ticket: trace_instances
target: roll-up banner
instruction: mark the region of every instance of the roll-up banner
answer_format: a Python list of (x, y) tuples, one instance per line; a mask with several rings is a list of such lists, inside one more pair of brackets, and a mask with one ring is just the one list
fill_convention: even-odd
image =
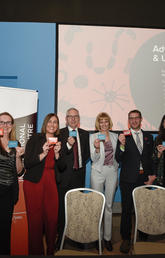
[[(32, 135), (32, 134), (36, 132), (37, 112), (38, 96), (38, 92), (34, 90), (30, 90), (14, 88), (0, 86), (0, 112), (9, 112), (13, 117), (15, 121), (16, 129), (16, 138), (20, 143), (22, 147), (25, 147), (27, 141)], [(26, 212), (23, 190), (23, 179), (21, 176), (19, 179), (19, 200), (15, 206), (13, 216), (11, 234), (11, 255), (28, 255), (28, 230)]]

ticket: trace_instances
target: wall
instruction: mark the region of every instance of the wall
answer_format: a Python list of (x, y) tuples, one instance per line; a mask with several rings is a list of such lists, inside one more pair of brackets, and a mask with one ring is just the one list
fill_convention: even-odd
[(28, 23), (0, 22), (0, 33), (1, 37), (0, 46), (0, 76), (5, 76), (9, 77), (16, 76), (12, 78), (17, 78), (17, 82), (13, 81), (13, 85), (9, 85), (8, 80), (4, 80), (4, 85), (0, 86), (11, 86), (19, 88), (28, 89), (38, 90), (39, 95), (38, 112), (38, 130), (40, 130), (43, 119), (47, 113), (54, 112), (55, 81), (55, 59), (56, 37), (56, 23)]

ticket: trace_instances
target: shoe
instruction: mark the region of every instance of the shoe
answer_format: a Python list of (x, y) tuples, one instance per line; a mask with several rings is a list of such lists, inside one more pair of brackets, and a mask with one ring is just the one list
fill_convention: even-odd
[[(96, 241), (96, 250), (99, 251), (99, 241)], [(101, 246), (102, 252), (104, 248), (103, 247), (103, 241), (101, 239)]]
[(62, 236), (59, 236), (56, 241), (55, 246), (55, 251), (61, 250), (60, 249), (61, 242), (62, 240)]
[(120, 247), (120, 252), (124, 253), (128, 253), (131, 247), (131, 241), (129, 240), (123, 240)]
[(110, 240), (108, 241), (104, 240), (104, 244), (106, 248), (108, 251), (112, 251), (113, 249), (112, 244)]
[(142, 241), (146, 242), (148, 239), (148, 234), (145, 233), (141, 231), (140, 230), (138, 236), (139, 234), (139, 240)]

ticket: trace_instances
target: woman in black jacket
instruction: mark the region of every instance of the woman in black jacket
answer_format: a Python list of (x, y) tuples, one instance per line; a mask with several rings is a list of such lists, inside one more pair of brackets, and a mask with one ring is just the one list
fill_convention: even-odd
[(25, 164), (26, 172), (24, 176), (24, 188), (25, 200), (27, 212), (28, 225), (29, 241), (29, 255), (44, 255), (43, 236), (45, 233), (46, 244), (47, 248), (46, 253), (48, 255), (54, 255), (55, 242), (57, 233), (58, 207), (58, 199), (57, 184), (59, 180), (59, 170), (63, 170), (65, 166), (64, 162), (60, 156), (61, 142), (58, 141), (59, 127), (59, 120), (56, 114), (50, 112), (45, 118), (42, 126), (41, 133), (36, 134), (31, 137), (27, 143), (25, 151)]
[(154, 183), (154, 184), (159, 185), (165, 187), (165, 115), (164, 115), (161, 121), (159, 128), (158, 136), (156, 138), (154, 144), (153, 158), (154, 162), (154, 167), (156, 175), (156, 179)]

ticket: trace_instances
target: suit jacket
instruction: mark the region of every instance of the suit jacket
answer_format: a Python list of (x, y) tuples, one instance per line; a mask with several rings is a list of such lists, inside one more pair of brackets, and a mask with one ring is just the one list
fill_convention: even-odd
[(142, 164), (144, 172), (143, 176), (145, 181), (149, 180), (148, 179), (148, 175), (152, 175), (153, 173), (153, 163), (152, 159), (153, 147), (153, 139), (152, 135), (142, 130), (143, 136), (143, 150), (141, 155), (134, 140), (132, 135), (128, 136), (126, 136), (126, 140), (125, 151), (120, 150), (120, 143), (118, 140), (116, 151), (116, 160), (121, 163), (120, 181), (122, 181), (130, 183), (134, 183), (137, 181), (139, 173), (140, 165), (140, 161)]
[[(98, 134), (100, 134), (100, 132), (89, 135), (91, 136), (90, 137), (90, 149), (92, 164), (92, 168), (93, 168), (100, 172), (102, 171), (103, 163), (104, 165), (105, 156), (105, 152), (104, 145), (102, 141), (100, 143), (100, 152), (98, 153), (96, 153), (94, 145), (94, 141), (98, 138)], [(117, 144), (118, 136), (116, 133), (110, 132), (109, 133), (109, 137), (110, 137), (113, 149), (113, 165), (116, 171), (117, 171), (118, 167), (118, 163), (116, 162), (115, 155), (116, 148)]]
[[(68, 127), (66, 127), (61, 129), (60, 130), (60, 140), (62, 144), (62, 154), (65, 158), (66, 166), (62, 174), (61, 175), (61, 181), (60, 186), (68, 186), (70, 183), (72, 179), (73, 168), (74, 162), (74, 158), (73, 149), (72, 147), (69, 151), (66, 144), (69, 136), (69, 132)], [(82, 167), (85, 171), (86, 164), (90, 157), (89, 142), (89, 135), (88, 131), (78, 128), (78, 131), (80, 140), (80, 144), (82, 160)]]
[[(39, 182), (42, 176), (45, 164), (46, 157), (41, 161), (40, 162), (39, 156), (43, 151), (42, 147), (46, 141), (46, 137), (45, 134), (37, 133), (38, 134), (34, 134), (28, 141), (26, 145), (25, 151), (24, 162), (26, 170), (26, 172), (24, 175), (24, 179), (35, 183)], [(63, 170), (65, 167), (65, 161), (61, 156), (59, 159), (55, 161), (55, 174), (56, 182), (59, 183), (60, 181), (60, 176), (59, 172), (63, 171)]]

